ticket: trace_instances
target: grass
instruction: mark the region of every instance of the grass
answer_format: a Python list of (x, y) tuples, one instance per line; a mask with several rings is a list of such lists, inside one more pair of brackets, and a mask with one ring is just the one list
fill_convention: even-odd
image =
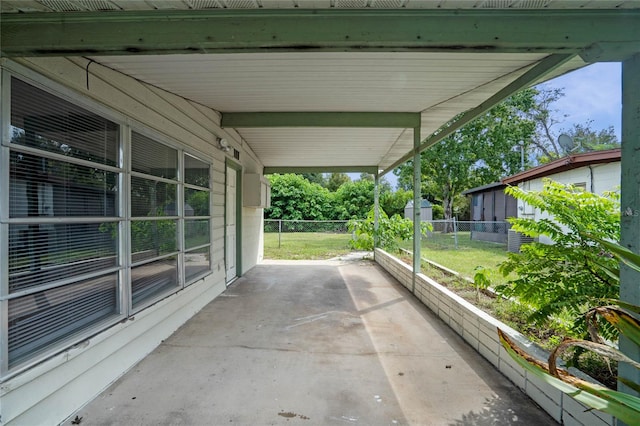
[[(482, 266), (490, 271), (489, 277), (493, 285), (504, 283), (506, 279), (498, 270), (498, 264), (507, 259), (506, 245), (502, 244), (471, 240), (468, 232), (458, 232), (458, 249), (455, 248), (452, 234), (434, 233), (422, 241), (421, 257), (433, 261), (470, 278), (474, 277), (475, 273), (474, 269), (478, 266)], [(407, 242), (402, 245), (405, 249), (412, 250), (412, 242)]]
[(323, 259), (327, 259), (346, 254), (352, 251), (349, 247), (349, 242), (351, 239), (351, 234), (319, 233), (281, 233), (280, 247), (278, 247), (278, 233), (264, 233), (264, 259), (288, 259), (292, 260), (313, 259), (318, 260)]

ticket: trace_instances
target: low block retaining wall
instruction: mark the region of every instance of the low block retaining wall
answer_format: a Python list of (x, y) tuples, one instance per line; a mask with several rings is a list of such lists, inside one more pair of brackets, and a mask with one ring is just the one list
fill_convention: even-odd
[(557, 421), (566, 426), (580, 425), (595, 426), (616, 425), (616, 420), (611, 416), (589, 408), (536, 377), (530, 374), (514, 361), (502, 346), (498, 338), (497, 327), (509, 335), (518, 345), (537, 358), (547, 360), (548, 354), (528, 340), (525, 336), (484, 312), (438, 283), (421, 273), (416, 276), (415, 287), (412, 292), (412, 268), (408, 265), (381, 249), (375, 249), (375, 261), (385, 269), (425, 305), (447, 324), (469, 344)]

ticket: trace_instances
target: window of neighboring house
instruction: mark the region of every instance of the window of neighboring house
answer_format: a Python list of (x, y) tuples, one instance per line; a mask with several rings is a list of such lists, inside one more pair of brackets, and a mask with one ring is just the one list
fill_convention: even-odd
[(11, 78), (10, 141), (3, 141), (3, 154), (9, 156), (9, 170), (2, 170), (2, 179), (9, 179), (8, 218), (2, 226), (7, 231), (2, 243), (8, 247), (8, 273), (0, 295), (8, 318), (6, 346), (2, 348), (3, 372), (83, 332), (101, 322), (118, 316), (121, 312), (119, 296), (120, 287), (119, 236), (120, 216), (119, 201), (121, 167), (118, 157), (120, 142), (120, 125), (16, 78)]
[(2, 157), (9, 168), (0, 170), (0, 181), (8, 182), (8, 194), (2, 194), (0, 200), (2, 215), (0, 243), (8, 255), (1, 265), (7, 265), (8, 274), (0, 274), (0, 304), (7, 338), (0, 340), (0, 376), (43, 358), (117, 322), (133, 311), (137, 311), (211, 273), (211, 163), (137, 131), (132, 131), (98, 114), (12, 76), (9, 89), (11, 94), (9, 130), (10, 140), (2, 140)]
[(579, 189), (586, 192), (587, 188), (586, 186), (586, 182), (578, 182), (580, 183), (576, 183), (572, 184), (573, 187), (577, 189)]

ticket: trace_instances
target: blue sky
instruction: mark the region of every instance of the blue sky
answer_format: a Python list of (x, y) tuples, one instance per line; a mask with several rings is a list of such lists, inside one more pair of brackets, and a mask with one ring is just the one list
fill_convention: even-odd
[(574, 124), (583, 124), (593, 119), (592, 128), (598, 130), (613, 126), (619, 139), (621, 128), (621, 63), (598, 63), (567, 74), (540, 85), (541, 87), (564, 88), (565, 96), (554, 104), (560, 118), (564, 113), (568, 116), (558, 125), (556, 130), (569, 129)]

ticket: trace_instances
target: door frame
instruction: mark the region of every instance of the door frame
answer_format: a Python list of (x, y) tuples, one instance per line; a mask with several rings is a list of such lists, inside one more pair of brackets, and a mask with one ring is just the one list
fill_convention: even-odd
[[(225, 162), (225, 194), (224, 198), (225, 202), (224, 227), (224, 245), (225, 267), (225, 280), (228, 286), (233, 280), (242, 276), (242, 192), (242, 166), (239, 164), (227, 158)], [(227, 210), (226, 206), (227, 200), (227, 174), (229, 169), (235, 170), (236, 174), (236, 210), (236, 254), (236, 276), (227, 281), (228, 277), (226, 276), (227, 272)]]

